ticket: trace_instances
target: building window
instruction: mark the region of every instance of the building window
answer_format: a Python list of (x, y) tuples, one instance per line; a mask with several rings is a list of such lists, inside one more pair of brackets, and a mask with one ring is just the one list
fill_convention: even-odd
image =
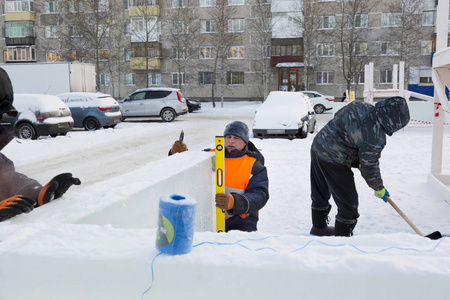
[(353, 22), (353, 16), (349, 15), (348, 18), (348, 22), (349, 28), (355, 27), (356, 28), (367, 28), (368, 26), (368, 14), (362, 14), (358, 15), (355, 15), (354, 18), (355, 18)]
[(401, 23), (401, 17), (402, 17), (401, 13), (383, 13), (382, 16), (381, 26), (384, 27), (399, 27)]
[(172, 34), (183, 34), (187, 33), (187, 27), (185, 22), (183, 21), (173, 21), (172, 24), (173, 25), (172, 30)]
[(60, 52), (61, 51), (55, 50), (47, 50), (46, 53), (46, 61), (48, 62), (52, 62), (61, 61)]
[(50, 26), (46, 26), (44, 27), (45, 33), (45, 38), (57, 38), (56, 30), (56, 26), (52, 26), (54, 25)]
[(380, 54), (383, 55), (399, 55), (398, 50), (400, 45), (399, 42), (381, 42), (380, 45)]
[(359, 84), (364, 83), (364, 72), (361, 72), (356, 75), (352, 75), (352, 81), (351, 79), (352, 84), (356, 84), (357, 83)]
[(335, 20), (335, 16), (320, 16), (318, 17), (319, 23), (319, 29), (334, 29), (336, 24)]
[(272, 0), (262, 0), (261, 2), (264, 4), (271, 4), (272, 2)]
[(84, 55), (80, 52), (82, 51), (76, 50), (72, 50), (71, 53), (71, 61), (83, 62), (85, 59)]
[(228, 59), (244, 59), (244, 46), (231, 46), (229, 47), (228, 48)]
[(33, 22), (28, 21), (24, 21), (22, 22), (5, 22), (6, 37), (13, 38), (29, 37), (34, 35), (34, 27)]
[(175, 60), (186, 59), (186, 48), (184, 47), (172, 47), (172, 59)]
[(262, 53), (264, 58), (270, 58), (271, 56), (271, 46), (262, 46)]
[(36, 61), (36, 50), (34, 46), (30, 46), (32, 47), (7, 47), (7, 49), (5, 52), (5, 62), (8, 61)]
[(99, 38), (105, 37), (109, 37), (110, 28), (109, 25), (103, 24), (99, 24), (98, 26), (98, 30), (97, 34)]
[(331, 57), (335, 56), (335, 45), (333, 44), (318, 44), (317, 47), (317, 53), (319, 57)]
[(161, 85), (161, 74), (159, 73), (149, 73), (148, 76), (148, 85), (150, 86)]
[(200, 7), (212, 7), (216, 6), (216, 0), (200, 0)]
[(102, 61), (109, 61), (110, 51), (110, 50), (101, 49), (100, 51), (99, 49), (99, 60)]
[(334, 71), (318, 71), (316, 75), (316, 84), (333, 84), (334, 82)]
[(199, 58), (202, 59), (214, 59), (216, 56), (216, 47), (212, 46), (206, 46), (204, 47), (200, 47), (199, 54)]
[(95, 0), (94, 3), (98, 4), (98, 11), (108, 11), (109, 7), (109, 0)]
[(432, 76), (432, 69), (430, 68), (423, 68), (419, 69), (419, 84), (422, 85), (433, 85)]
[(125, 61), (130, 61), (131, 57), (131, 50), (129, 49), (125, 49), (124, 51)]
[(245, 20), (243, 19), (230, 19), (232, 20), (228, 20), (228, 32), (234, 33), (235, 32), (244, 32), (245, 26)]
[(244, 85), (244, 72), (227, 72), (227, 84), (230, 85)]
[(128, 23), (126, 24), (125, 24), (124, 28), (124, 32), (125, 36), (130, 36), (131, 34), (131, 25), (132, 24)]
[[(152, 6), (159, 5), (159, 4), (158, 0), (129, 0), (129, 7), (130, 6)], [(123, 0), (127, 2), (128, 2), (128, 0)]]
[(33, 6), (34, 2), (34, 1), (29, 0), (13, 1), (8, 0), (7, 2), (6, 0), (6, 12), (30, 12), (34, 10)]
[(69, 33), (70, 37), (80, 37), (84, 36), (82, 34), (82, 30), (77, 26), (70, 26), (69, 29)]
[(144, 58), (148, 57), (149, 58), (160, 58), (160, 50), (159, 46), (149, 47), (144, 47), (146, 46), (138, 43), (136, 47), (136, 45), (132, 45), (131, 56), (133, 58)]
[(215, 23), (213, 20), (202, 20), (201, 23), (201, 33), (214, 33), (216, 32)]
[(387, 84), (392, 83), (392, 70), (380, 70), (380, 84)]
[(424, 11), (422, 15), (422, 26), (434, 26), (436, 22), (436, 12), (434, 11)]
[(184, 72), (180, 72), (182, 73), (172, 73), (172, 85), (185, 85), (185, 76)]
[(187, 7), (188, 1), (189, 0), (172, 0), (172, 8), (183, 8)]
[(56, 5), (55, 1), (48, 1), (50, 2), (45, 2), (44, 5), (44, 9), (45, 13), (56, 13)]
[(214, 83), (214, 79), (215, 77), (213, 72), (199, 72), (199, 85), (211, 85)]
[(245, 0), (228, 0), (228, 5), (231, 6), (243, 5), (245, 4)]
[(271, 48), (272, 56), (300, 56), (301, 54), (301, 46), (299, 45), (273, 45)]
[(127, 73), (125, 77), (126, 81), (126, 86), (135, 86), (136, 83), (135, 78), (135, 74), (133, 73)]
[(433, 50), (433, 41), (431, 40), (427, 40), (425, 41), (421, 41), (421, 54), (424, 55), (428, 55), (432, 54)]
[(366, 56), (367, 54), (367, 43), (357, 43), (354, 45), (354, 49), (355, 55), (360, 56)]
[(81, 1), (69, 1), (69, 11), (70, 13), (83, 12), (83, 2)]
[(265, 18), (261, 21), (263, 21), (262, 28), (263, 26), (263, 31), (266, 32), (272, 32), (272, 18)]
[(106, 87), (110, 86), (110, 74), (104, 73), (106, 74), (99, 74), (100, 76), (99, 75), (100, 82), (100, 86), (104, 86)]

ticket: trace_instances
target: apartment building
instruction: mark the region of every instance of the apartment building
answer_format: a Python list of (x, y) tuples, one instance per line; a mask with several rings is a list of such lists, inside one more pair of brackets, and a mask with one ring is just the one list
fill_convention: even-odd
[(78, 1), (0, 0), (0, 48), (3, 52), (1, 63), (75, 61), (87, 62), (96, 64), (98, 89), (120, 99), (138, 88), (157, 86), (179, 87), (184, 95), (201, 99), (250, 100), (262, 100), (270, 90), (315, 90), (339, 97), (347, 89), (356, 90), (357, 97), (361, 97), (364, 78), (364, 65), (370, 62), (375, 64), (376, 89), (389, 88), (393, 77), (393, 64), (405, 60), (407, 68), (407, 83), (413, 88), (431, 87), (431, 60), (434, 49), (436, 4), (434, 0), (391, 1), (349, 0), (84, 0)]

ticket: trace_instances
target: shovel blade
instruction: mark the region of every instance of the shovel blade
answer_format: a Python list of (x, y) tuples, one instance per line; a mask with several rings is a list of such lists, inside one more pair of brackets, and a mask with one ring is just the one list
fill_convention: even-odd
[(432, 239), (432, 240), (436, 240), (442, 238), (442, 234), (438, 231), (436, 231), (430, 234), (426, 235), (426, 237)]

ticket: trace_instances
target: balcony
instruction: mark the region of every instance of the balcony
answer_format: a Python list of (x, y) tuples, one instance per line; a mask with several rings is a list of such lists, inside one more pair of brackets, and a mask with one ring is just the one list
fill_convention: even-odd
[(5, 22), (13, 22), (26, 21), (30, 21), (35, 22), (36, 16), (34, 12), (8, 12), (6, 13), (5, 14)]
[(130, 6), (129, 9), (129, 17), (145, 17), (156, 16), (160, 16), (160, 6), (158, 5), (150, 5), (148, 6)]
[(30, 46), (31, 45), (35, 45), (35, 37), (16, 37), (14, 38), (6, 37), (5, 40), (6, 45), (9, 46), (17, 46), (26, 45)]
[[(131, 58), (130, 61), (130, 68), (134, 70), (147, 70), (146, 65), (146, 59), (147, 58), (144, 57), (140, 58)], [(161, 68), (161, 59), (159, 58), (148, 58), (148, 70), (160, 70)]]

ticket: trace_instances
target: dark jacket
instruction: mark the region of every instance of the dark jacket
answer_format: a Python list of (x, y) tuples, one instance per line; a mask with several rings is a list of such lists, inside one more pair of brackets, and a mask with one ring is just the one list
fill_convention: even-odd
[[(230, 215), (234, 215), (249, 214), (257, 219), (258, 219), (257, 211), (264, 207), (269, 198), (268, 181), (268, 176), (266, 167), (264, 165), (264, 158), (252, 142), (249, 142), (243, 151), (236, 150), (230, 151), (232, 152), (225, 151), (225, 159), (240, 158), (246, 155), (256, 159), (252, 167), (251, 174), (248, 184), (243, 194), (232, 193), (235, 201), (235, 208), (226, 212)], [(227, 172), (227, 167), (225, 161), (225, 172)], [(226, 180), (224, 185), (227, 185)]]
[(379, 167), (379, 160), (382, 151), (386, 144), (386, 135), (390, 136), (396, 131), (406, 126), (409, 121), (409, 110), (405, 99), (398, 97), (394, 97), (378, 102), (374, 106), (368, 103), (356, 101), (347, 105), (336, 113), (335, 117), (322, 128), (313, 140), (311, 151), (314, 151), (321, 160), (334, 164), (350, 167), (359, 167), (362, 175), (369, 186), (375, 190), (383, 189), (383, 184)]

